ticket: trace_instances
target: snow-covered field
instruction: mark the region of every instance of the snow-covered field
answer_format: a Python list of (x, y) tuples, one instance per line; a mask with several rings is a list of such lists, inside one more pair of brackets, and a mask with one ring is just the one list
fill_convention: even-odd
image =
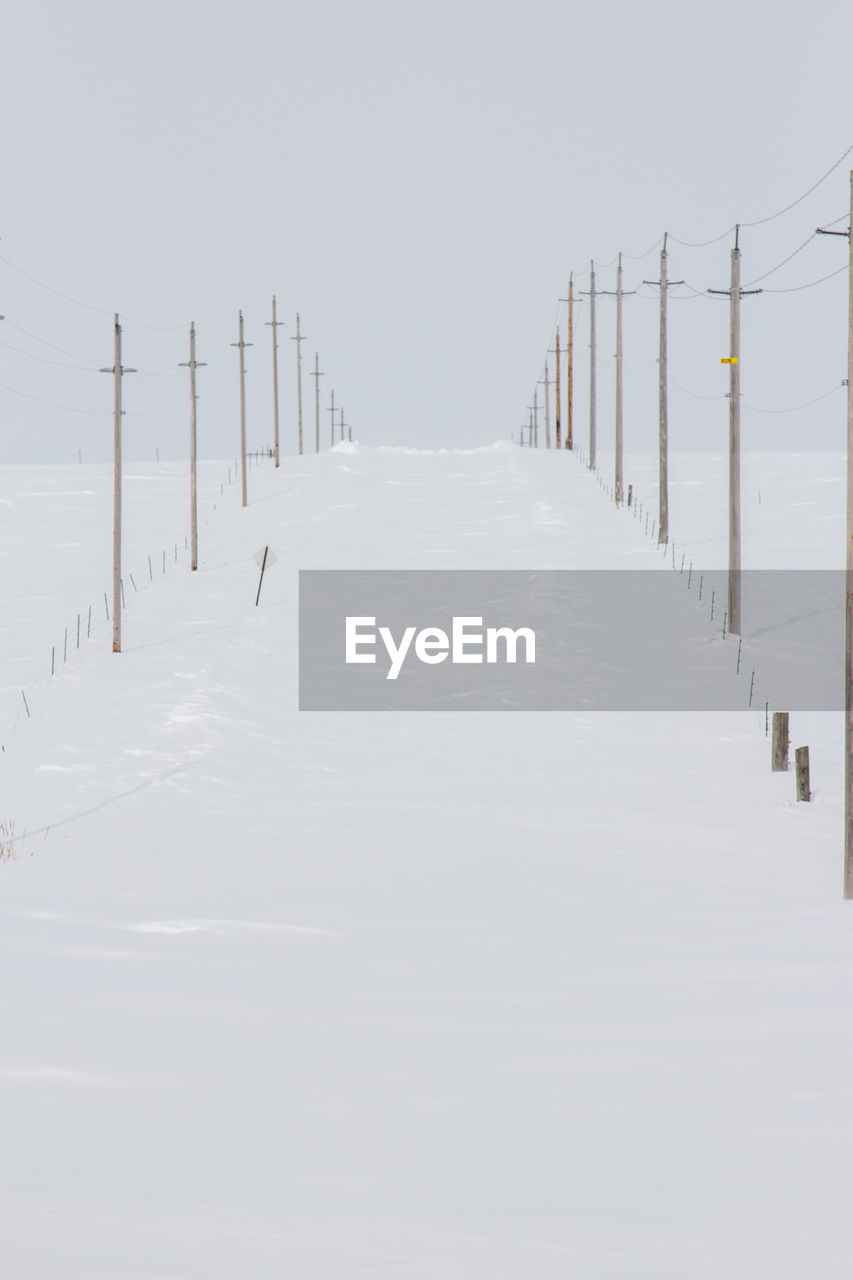
[[(247, 511), (223, 461), (201, 467), (200, 573), (188, 573), (185, 468), (171, 463), (129, 466), (126, 479), (124, 654), (112, 655), (103, 598), (110, 584), (111, 471), (98, 466), (0, 468), (0, 821), (17, 836), (0, 868), (4, 1007), (0, 1048), (0, 1250), (5, 1275), (28, 1280), (270, 1278), (388, 1280), (838, 1280), (849, 1275), (849, 1209), (853, 1185), (853, 915), (841, 898), (841, 716), (792, 716), (792, 745), (810, 745), (813, 803), (795, 804), (793, 774), (771, 774), (763, 708), (741, 713), (441, 714), (298, 713), (296, 601), (298, 568), (658, 568), (663, 557), (632, 511), (616, 511), (577, 457), (500, 445), (462, 453), (351, 447), (251, 468)], [(744, 458), (744, 560), (750, 568), (835, 568), (843, 563), (843, 467), (837, 454), (761, 455)], [(678, 553), (709, 569), (726, 564), (726, 458), (690, 454), (673, 459), (671, 529)], [(654, 513), (656, 458), (636, 455), (625, 462), (638, 501)], [(257, 610), (255, 551), (268, 543), (277, 552)]]

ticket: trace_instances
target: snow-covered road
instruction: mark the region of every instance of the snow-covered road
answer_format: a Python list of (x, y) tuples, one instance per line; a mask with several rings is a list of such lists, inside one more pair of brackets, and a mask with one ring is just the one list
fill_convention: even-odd
[[(297, 712), (297, 570), (309, 568), (659, 568), (662, 556), (633, 513), (615, 509), (575, 457), (498, 446), (463, 453), (350, 447), (252, 468), (245, 512), (225, 462), (203, 464), (199, 574), (187, 572), (185, 468), (170, 464), (127, 468), (124, 654), (111, 654), (102, 596), (109, 584), (111, 474), (101, 466), (0, 470), (0, 823), (15, 824), (14, 857), (0, 863), (0, 946), (3, 952), (0, 1251), (5, 1275), (37, 1280), (299, 1276), (299, 1280), (565, 1280), (846, 1280), (853, 1167), (853, 915), (841, 899), (841, 716), (815, 713), (792, 718), (793, 745), (810, 744), (814, 801), (797, 806), (792, 775), (771, 775), (763, 713), (419, 714)], [(843, 545), (841, 465), (836, 455), (751, 455), (744, 463), (744, 562), (753, 568), (838, 567)], [(673, 460), (672, 531), (679, 554), (713, 569), (725, 564), (725, 460), (694, 455)], [(654, 512), (654, 458), (627, 461), (637, 500)], [(277, 552), (256, 610), (257, 549)]]

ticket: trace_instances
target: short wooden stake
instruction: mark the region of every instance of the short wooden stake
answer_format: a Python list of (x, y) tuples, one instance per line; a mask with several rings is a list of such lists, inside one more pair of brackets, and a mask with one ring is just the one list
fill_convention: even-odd
[(149, 579), (153, 581), (153, 571), (151, 558), (149, 555), (148, 559), (149, 575)]
[(265, 546), (260, 570), (260, 574), (255, 605), (258, 606), (263, 580), (269, 552), (269, 547)]
[(808, 746), (796, 748), (795, 755), (797, 801), (810, 802), (810, 785), (809, 752)]
[(105, 609), (106, 617), (107, 621), (109, 621), (109, 611), (107, 598), (107, 594), (105, 591), (104, 596)]
[(87, 638), (91, 638), (91, 629), (92, 611), (92, 607), (90, 604), (88, 614), (88, 619)]
[(79, 651), (80, 645), (80, 635), (81, 617), (78, 612), (77, 619), (77, 641), (76, 646)]
[(628, 507), (631, 507), (632, 503), (633, 486), (630, 483), (628, 486), (628, 492), (627, 503)]
[(775, 772), (788, 770), (789, 722), (789, 712), (773, 712), (772, 724), (771, 769)]
[(28, 718), (31, 718), (31, 714), (24, 691), (22, 689), (22, 696), (24, 704), (27, 714)]
[(55, 647), (52, 646), (51, 667), (51, 675), (55, 675)]

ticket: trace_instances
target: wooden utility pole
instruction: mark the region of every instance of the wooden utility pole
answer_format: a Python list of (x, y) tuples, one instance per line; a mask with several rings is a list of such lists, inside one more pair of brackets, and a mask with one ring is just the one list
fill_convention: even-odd
[(340, 422), (340, 441), (343, 442), (345, 438), (344, 434), (345, 428), (344, 415), (344, 411), (343, 406), (339, 406)]
[(845, 706), (845, 898), (853, 899), (853, 171), (850, 177), (850, 222), (848, 230), (849, 253), (848, 290), (847, 430), (846, 574)]
[(334, 388), (331, 391), (331, 405), (329, 409), (331, 417), (330, 437), (331, 447), (334, 447), (335, 441), (335, 415)]
[(668, 383), (667, 360), (667, 258), (666, 245), (667, 235), (665, 232), (660, 264), (659, 373), (659, 521), (658, 544), (668, 542)]
[(551, 444), (550, 430), (549, 387), (549, 372), (547, 360), (546, 360), (544, 373), (546, 374), (540, 384), (545, 386), (545, 432), (546, 448), (550, 450)]
[(276, 316), (276, 298), (273, 294), (272, 301), (272, 320), (264, 323), (271, 326), (273, 339), (273, 389), (274, 411), (274, 449), (275, 467), (279, 468), (279, 401), (278, 378), (278, 357), (277, 328), (284, 324), (284, 322), (278, 322)]
[(622, 337), (622, 307), (623, 295), (622, 272), (622, 255), (620, 251), (618, 258), (616, 300), (616, 404), (614, 497), (616, 506), (621, 505), (623, 496), (623, 360)]
[(534, 387), (534, 393), (532, 410), (533, 432), (533, 447), (538, 448), (538, 392)]
[(847, 235), (849, 261), (848, 282), (847, 408), (846, 513), (846, 544), (845, 577), (846, 595), (845, 618), (845, 838), (843, 895), (846, 900), (853, 900), (853, 170), (850, 174), (850, 213), (847, 233), (819, 230), (820, 234)]
[(595, 315), (595, 301), (596, 295), (594, 262), (591, 260), (590, 267), (590, 381), (589, 406), (589, 454), (588, 469), (594, 470), (596, 466), (596, 338)]
[(182, 367), (188, 367), (190, 371), (190, 475), (191, 479), (190, 490), (190, 535), (191, 571), (196, 571), (198, 563), (197, 481), (197, 431), (196, 412), (197, 408), (196, 375), (196, 367), (204, 367), (205, 363), (196, 360), (195, 330), (194, 322), (190, 325), (190, 358), (188, 362), (180, 362)]
[(121, 418), (123, 414), (122, 405), (122, 376), (126, 373), (134, 373), (135, 369), (121, 366), (121, 329), (118, 313), (114, 320), (114, 365), (99, 371), (114, 374), (114, 515), (113, 538), (113, 581), (112, 585), (113, 607), (113, 653), (121, 653), (121, 618), (122, 596), (121, 582), (122, 450)]
[(241, 444), (241, 504), (244, 509), (247, 505), (247, 472), (246, 449), (246, 412), (245, 389), (245, 359), (244, 354), (245, 348), (254, 344), (244, 342), (244, 324), (242, 311), (239, 311), (239, 341), (231, 345), (239, 348), (240, 394)]
[(295, 341), (297, 345), (297, 398), (298, 420), (298, 454), (303, 454), (303, 428), (302, 405), (301, 354), (301, 342), (305, 339), (300, 330), (300, 316), (297, 312), (296, 321), (296, 334), (291, 340)]
[(730, 352), (723, 362), (728, 363), (730, 375), (729, 438), (729, 560), (728, 583), (728, 628), (731, 634), (741, 635), (741, 507), (740, 484), (741, 476), (739, 356), (740, 352), (740, 300), (747, 293), (761, 293), (761, 290), (742, 290), (740, 284), (739, 226), (736, 226), (735, 245), (731, 252), (731, 278), (729, 291), (709, 290), (709, 293), (728, 294), (730, 301)]
[(319, 377), (325, 375), (319, 369), (319, 360), (318, 353), (315, 352), (315, 365), (313, 373), (309, 376), (315, 376), (315, 451), (319, 453), (319, 423), (320, 415), (319, 392)]
[(616, 403), (614, 499), (616, 506), (621, 505), (623, 498), (624, 479), (623, 474), (623, 374), (622, 313), (622, 302), (624, 294), (622, 282), (622, 253), (618, 256), (617, 279), (617, 287), (615, 291), (601, 291), (602, 294), (613, 294), (616, 298)]
[(566, 427), (565, 448), (573, 450), (573, 278), (570, 272), (568, 296), (568, 327), (567, 350), (567, 384), (566, 407)]
[(658, 544), (668, 543), (668, 382), (667, 359), (667, 289), (684, 281), (667, 281), (667, 243), (668, 233), (665, 233), (660, 258), (660, 281), (643, 281), (647, 285), (658, 285), (660, 292), (659, 363), (659, 499)]
[(740, 483), (741, 474), (740, 421), (740, 389), (739, 366), (740, 338), (740, 255), (736, 237), (736, 244), (731, 256), (730, 313), (730, 416), (729, 479), (729, 553), (728, 608), (729, 629), (731, 634), (741, 635), (741, 506)]
[(560, 365), (560, 335), (558, 326), (556, 333), (554, 355), (555, 353), (555, 447), (558, 451), (561, 447), (561, 388)]

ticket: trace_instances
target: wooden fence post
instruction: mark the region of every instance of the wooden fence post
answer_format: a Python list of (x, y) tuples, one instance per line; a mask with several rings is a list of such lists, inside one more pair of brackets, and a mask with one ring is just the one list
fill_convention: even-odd
[(788, 771), (789, 722), (789, 713), (783, 712), (774, 712), (773, 717), (771, 762), (772, 760), (772, 771)]
[(797, 801), (810, 801), (810, 785), (809, 752), (808, 746), (796, 748), (795, 758)]

